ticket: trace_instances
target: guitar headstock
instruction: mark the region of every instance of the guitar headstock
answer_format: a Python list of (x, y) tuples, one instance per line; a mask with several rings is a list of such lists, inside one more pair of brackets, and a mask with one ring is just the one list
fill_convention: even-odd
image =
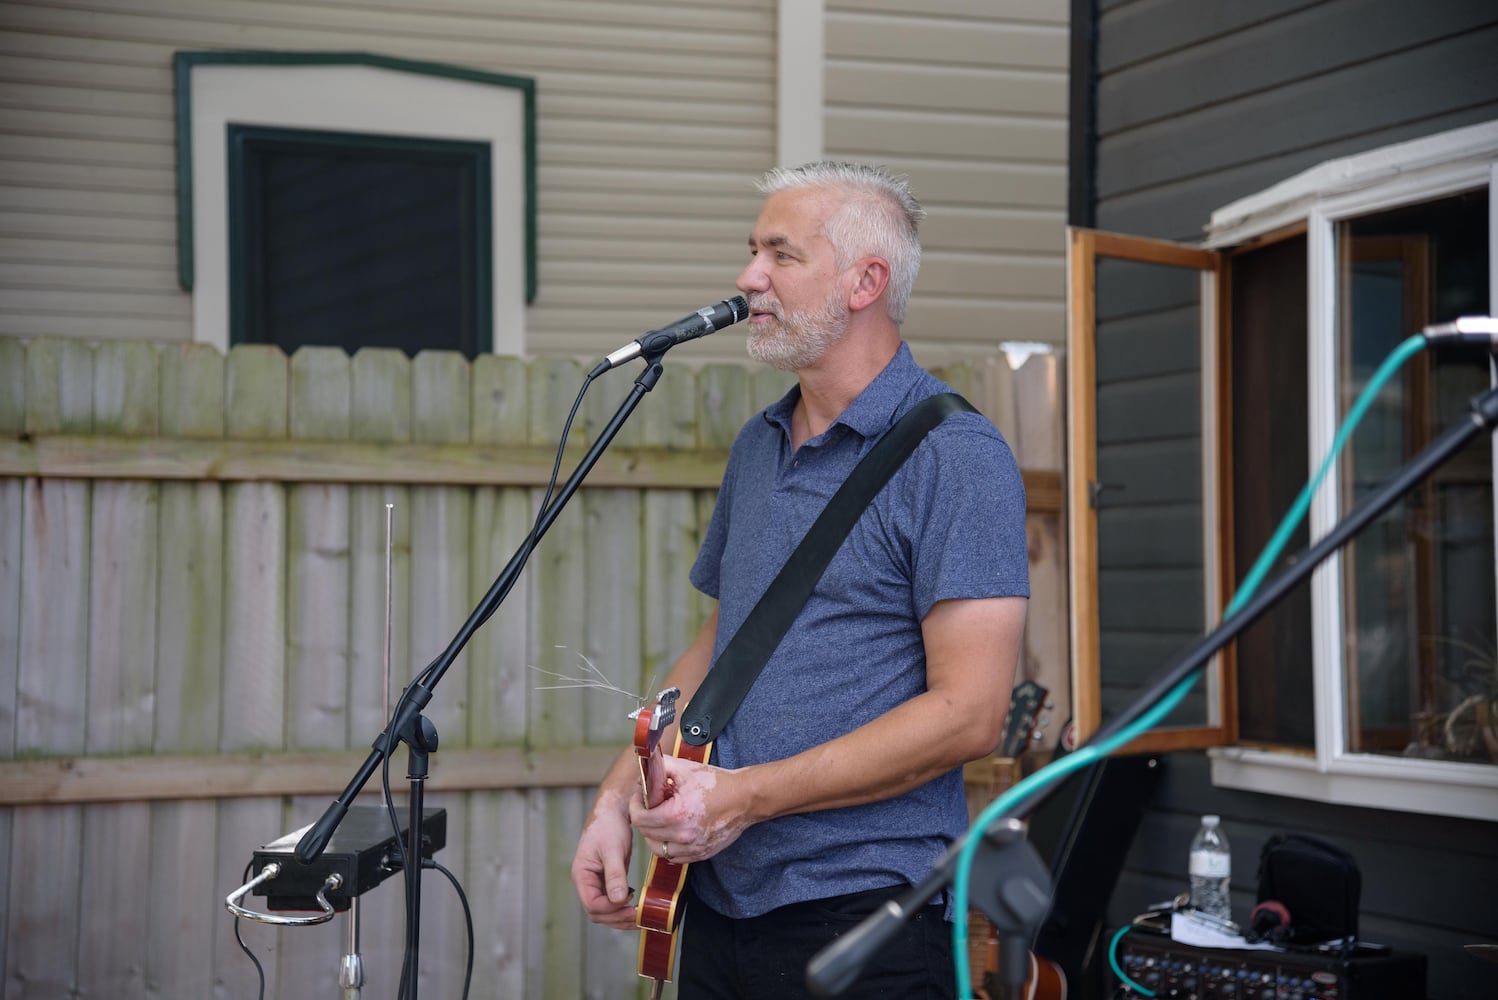
[(678, 687), (668, 687), (659, 692), (653, 704), (644, 705), (629, 714), (636, 720), (635, 747), (637, 754), (648, 758), (658, 747), (661, 734), (676, 719), (676, 702), (681, 694)]
[(1025, 680), (1013, 688), (1010, 705), (998, 756), (1012, 758), (1017, 757), (1024, 753), (1038, 728), (1044, 725), (1047, 689), (1032, 680)]

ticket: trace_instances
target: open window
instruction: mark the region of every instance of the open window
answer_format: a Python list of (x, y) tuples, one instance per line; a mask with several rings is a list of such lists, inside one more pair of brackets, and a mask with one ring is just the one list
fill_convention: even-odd
[[(1069, 521), (1074, 665), (1074, 717), (1078, 738), (1085, 738), (1128, 705), (1177, 655), (1201, 636), (1215, 606), (1216, 587), (1207, 564), (1202, 500), (1212, 453), (1198, 379), (1202, 358), (1215, 352), (1222, 254), (1207, 249), (1073, 228), (1068, 247), (1070, 330), (1068, 348)], [(1220, 662), (1159, 730), (1144, 737), (1137, 750), (1200, 747), (1224, 743), (1233, 715), (1221, 698), (1229, 689)]]
[[(1068, 513), (1072, 550), (1074, 681), (1080, 736), (1110, 717), (1211, 627), (1317, 467), (1375, 372), (1402, 342), (1431, 323), (1494, 311), (1498, 123), (1489, 123), (1329, 163), (1214, 213), (1204, 246), (1189, 247), (1081, 230), (1071, 232)], [(1480, 436), (1233, 642), (1167, 724), (1140, 739), (1140, 750), (1211, 746), (1214, 783), (1276, 794), (1440, 814), (1498, 818), (1498, 567), (1494, 552), (1493, 445)], [(1424, 349), (1383, 386), (1286, 547), (1279, 570), (1464, 413), (1470, 400), (1493, 382), (1487, 349), (1441, 346)]]

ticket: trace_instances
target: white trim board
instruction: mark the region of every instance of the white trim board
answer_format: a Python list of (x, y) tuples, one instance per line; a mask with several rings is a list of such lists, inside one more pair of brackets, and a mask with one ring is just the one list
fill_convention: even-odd
[(1417, 191), (1428, 197), (1484, 185), (1492, 161), (1498, 157), (1498, 120), (1445, 132), (1322, 163), (1271, 187), (1231, 203), (1211, 213), (1204, 246), (1215, 248), (1235, 245), (1307, 218), (1313, 203), (1339, 200), (1337, 207), (1323, 206), (1331, 218), (1357, 214), (1409, 201), (1409, 194)]

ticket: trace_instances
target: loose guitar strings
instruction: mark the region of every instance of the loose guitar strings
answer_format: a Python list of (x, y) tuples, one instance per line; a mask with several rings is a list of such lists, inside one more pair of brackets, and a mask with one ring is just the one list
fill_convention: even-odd
[[(587, 689), (605, 691), (618, 694), (635, 701), (637, 705), (636, 712), (649, 700), (646, 696), (627, 690), (615, 684), (582, 651), (576, 654), (588, 672), (582, 676), (576, 676), (545, 669), (536, 665), (529, 665), (530, 670), (554, 678), (564, 683), (539, 685), (533, 690), (560, 690)], [(553, 648), (566, 650), (567, 647), (559, 645)]]

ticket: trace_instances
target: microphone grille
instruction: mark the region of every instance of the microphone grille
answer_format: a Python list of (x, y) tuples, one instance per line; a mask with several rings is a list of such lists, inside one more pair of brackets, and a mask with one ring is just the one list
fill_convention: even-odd
[(724, 300), (731, 310), (732, 316), (732, 322), (736, 323), (746, 318), (749, 314), (748, 305), (746, 299), (739, 294), (728, 299)]

